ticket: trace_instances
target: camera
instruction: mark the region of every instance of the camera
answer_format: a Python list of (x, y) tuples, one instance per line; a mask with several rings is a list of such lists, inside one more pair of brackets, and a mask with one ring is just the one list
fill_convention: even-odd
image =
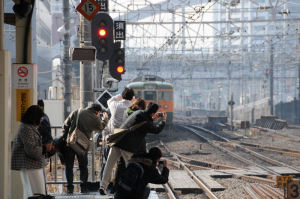
[(163, 164), (165, 162), (161, 160), (160, 159), (159, 164)]
[(158, 117), (163, 117), (164, 114), (162, 113), (158, 113)]

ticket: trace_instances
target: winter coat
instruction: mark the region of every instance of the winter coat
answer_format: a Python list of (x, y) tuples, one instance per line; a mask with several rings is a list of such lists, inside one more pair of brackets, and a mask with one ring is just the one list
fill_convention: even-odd
[(140, 164), (143, 168), (144, 172), (142, 179), (139, 181), (139, 185), (136, 190), (132, 191), (133, 192), (128, 192), (124, 190), (120, 187), (117, 188), (118, 196), (118, 198), (127, 199), (127, 198), (134, 199), (143, 199), (144, 195), (145, 189), (148, 183), (157, 184), (164, 184), (168, 182), (169, 170), (167, 167), (163, 167), (160, 175), (157, 168), (156, 167), (155, 163), (153, 163), (151, 159), (149, 159), (146, 157), (139, 157), (135, 156), (128, 161), (130, 162), (136, 162)]
[(89, 138), (91, 138), (91, 133), (94, 131), (102, 131), (105, 127), (107, 123), (107, 119), (102, 120), (96, 115), (96, 111), (95, 111), (91, 108), (86, 108), (84, 109), (78, 109), (72, 112), (64, 122), (63, 127), (63, 135), (68, 135), (68, 136), (75, 130), (78, 114), (79, 110), (80, 111), (77, 128), (81, 131)]
[(125, 129), (127, 129), (135, 125), (145, 121), (146, 123), (142, 126), (134, 131), (129, 133), (122, 138), (119, 142), (114, 145), (115, 146), (126, 151), (128, 151), (134, 153), (139, 153), (146, 152), (146, 144), (145, 137), (147, 133), (158, 134), (162, 131), (165, 125), (165, 122), (161, 121), (157, 124), (154, 124), (152, 118), (146, 112), (142, 110), (138, 110), (131, 114), (124, 122), (121, 126), (120, 128)]
[(43, 153), (42, 138), (37, 129), (32, 125), (21, 123), (16, 136), (13, 142), (11, 161), (11, 169), (13, 170), (30, 169), (37, 169), (44, 168), (46, 165), (45, 157), (44, 157)]
[(132, 101), (123, 99), (121, 95), (118, 95), (114, 96), (107, 101), (108, 107), (110, 111), (111, 115), (111, 117), (109, 121), (108, 126), (110, 133), (114, 133), (113, 132), (115, 128), (119, 128), (123, 122), (123, 116), (126, 109), (131, 105), (131, 102)]
[(43, 115), (42, 120), (38, 128), (38, 131), (42, 137), (42, 143), (45, 144), (52, 143), (53, 139), (51, 133), (51, 128), (49, 119), (47, 115), (45, 113), (44, 116)]

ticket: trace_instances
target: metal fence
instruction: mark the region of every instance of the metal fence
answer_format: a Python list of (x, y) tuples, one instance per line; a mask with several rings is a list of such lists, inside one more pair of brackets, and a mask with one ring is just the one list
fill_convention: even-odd
[[(57, 154), (51, 157), (49, 168), (50, 167), (51, 168), (51, 172), (53, 172), (54, 177), (53, 180), (48, 181), (45, 183), (49, 185), (52, 184), (67, 184), (67, 181), (65, 180), (58, 180), (58, 164), (60, 163), (59, 158)], [(91, 182), (95, 182), (96, 178), (95, 165), (95, 150), (94, 133), (91, 139), (90, 146), (90, 148), (88, 153), (89, 161), (91, 158), (91, 171), (89, 171), (89, 174), (91, 174), (91, 178), (90, 180)], [(58, 137), (62, 135), (61, 130), (62, 132), (62, 127), (60, 126), (52, 126), (51, 128), (52, 132), (51, 132), (53, 137)], [(73, 181), (73, 184), (80, 184), (80, 181)], [(52, 171), (52, 166), (54, 163), (54, 170)], [(101, 147), (100, 154), (101, 154), (102, 149)], [(62, 175), (64, 175), (64, 173), (62, 170)], [(62, 167), (61, 168), (63, 171)]]

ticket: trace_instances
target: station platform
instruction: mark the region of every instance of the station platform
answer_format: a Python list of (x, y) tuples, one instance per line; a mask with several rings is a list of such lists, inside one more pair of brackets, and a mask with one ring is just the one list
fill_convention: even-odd
[[(88, 194), (75, 193), (71, 195), (65, 194), (49, 194), (55, 196), (56, 199), (73, 199), (71, 198), (78, 199), (113, 199), (114, 197), (114, 195), (104, 195), (106, 196), (101, 195), (100, 196), (98, 192), (91, 192)], [(148, 199), (159, 199), (159, 198), (157, 194), (155, 191), (151, 191), (149, 196)]]

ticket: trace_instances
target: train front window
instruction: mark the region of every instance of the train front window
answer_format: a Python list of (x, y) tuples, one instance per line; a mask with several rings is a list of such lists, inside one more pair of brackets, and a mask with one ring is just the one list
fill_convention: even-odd
[(156, 91), (144, 91), (144, 99), (149, 101), (150, 100), (156, 100), (157, 96), (156, 95)]
[(158, 100), (172, 100), (173, 98), (173, 92), (171, 91), (159, 91), (158, 94)]
[(135, 93), (135, 98), (143, 98), (142, 93), (142, 91), (137, 91), (133, 92)]

